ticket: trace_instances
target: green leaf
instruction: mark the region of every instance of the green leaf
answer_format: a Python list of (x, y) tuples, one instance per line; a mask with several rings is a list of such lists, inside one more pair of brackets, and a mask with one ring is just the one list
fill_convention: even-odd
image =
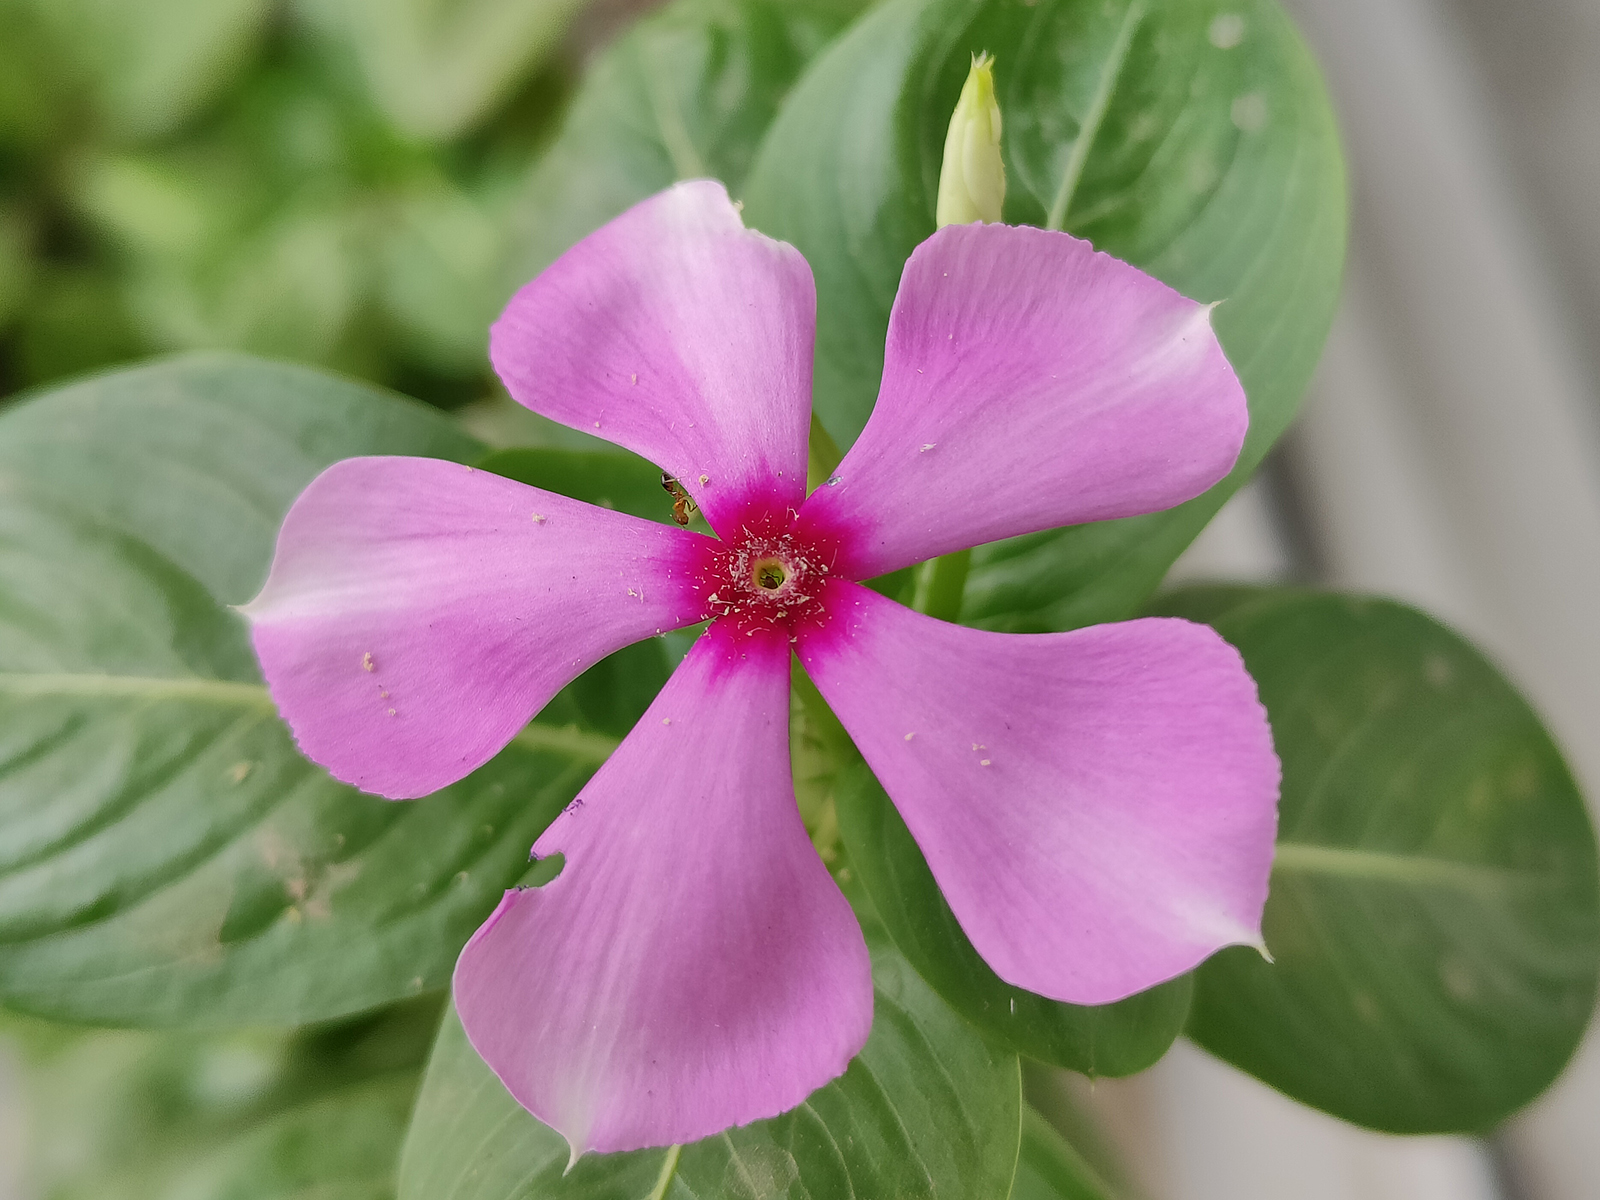
[(363, 453), (407, 453), (471, 460), (483, 449), (432, 409), (310, 370), (212, 355), (111, 374), (40, 396), (0, 413), (0, 792), (0, 1001), (37, 1014), (97, 1022), (205, 1027), (321, 1020), (445, 985), (460, 946), (526, 866), (527, 848), (616, 743), (602, 735), (535, 724), (487, 767), (427, 800), (395, 805), (340, 785), (297, 754), (260, 681), (243, 623), (225, 607), (249, 599), (264, 578), (281, 516), (300, 489), (332, 460)]
[(783, 97), (809, 58), (861, 8), (861, 0), (678, 0), (644, 19), (595, 60), (579, 89), (560, 134), (529, 176), (516, 256), (509, 266), (507, 292), (535, 275), (575, 242), (637, 202), (683, 178), (719, 177), (737, 193), (760, 139)]
[(853, 440), (869, 415), (881, 371), (888, 316), (906, 256), (932, 232), (944, 132), (974, 52), (994, 53), (997, 94), (1004, 116), (1008, 222), (1043, 224), (1067, 187), (1066, 228), (1200, 301), (1224, 300), (1214, 326), (1249, 395), (1252, 429), (1233, 475), (1202, 497), (1167, 513), (1037, 534), (976, 551), (962, 619), (999, 629), (1061, 628), (1130, 615), (1223, 500), (1245, 480), (1292, 417), (1332, 319), (1344, 250), (1345, 202), (1342, 161), (1327, 97), (1308, 51), (1273, 0), (1149, 0), (1130, 17), (1125, 0), (889, 0), (863, 17), (810, 66), (767, 133), (745, 187), (749, 222), (798, 246), (810, 262), (819, 289), (815, 405), (840, 444)]
[(114, 137), (149, 138), (168, 133), (193, 115), (234, 79), (261, 36), (273, 6), (270, 0), (29, 0), (85, 86), (97, 119)]
[(1115, 1200), (1114, 1193), (1085, 1160), (1032, 1106), (1024, 1108), (1021, 1151), (1011, 1200)]
[(834, 792), (839, 824), (852, 870), (865, 888), (877, 913), (902, 953), (947, 1002), (980, 1029), (1027, 1056), (1092, 1075), (1123, 1076), (1144, 1069), (1162, 1056), (1181, 1030), (1190, 1005), (1191, 981), (1188, 975), (1113, 1005), (1086, 1007), (1059, 1003), (1005, 983), (991, 970), (965, 936), (903, 820), (869, 769), (860, 762), (841, 773)]
[(4, 330), (14, 316), (23, 306), (27, 296), (34, 267), (32, 259), (33, 232), (23, 213), (16, 207), (0, 204), (0, 330)]
[(400, 1200), (531, 1200), (654, 1196), (680, 1200), (762, 1196), (939, 1198), (943, 1200), (987, 1200), (1008, 1195), (1017, 1158), (1021, 1101), (1017, 1058), (982, 1041), (934, 996), (892, 949), (879, 945), (874, 951), (875, 1015), (871, 1037), (844, 1075), (816, 1092), (797, 1110), (676, 1149), (585, 1156), (565, 1175), (569, 1152), (564, 1140), (521, 1108), (472, 1050), (453, 1011), (448, 1014), (430, 1063), (401, 1161)]
[(419, 138), (442, 139), (462, 134), (508, 97), (517, 84), (555, 48), (582, 0), (298, 0), (302, 9), (322, 30), (339, 39), (358, 62), (375, 101), (401, 131)]
[(313, 1195), (328, 1200), (382, 1200), (393, 1195), (398, 1155), (443, 998), (435, 996), (353, 1021), (287, 1033), (259, 1031), (221, 1035), (70, 1030), (12, 1018), (0, 1023), (0, 1037), (19, 1064), (22, 1098), (31, 1118), (22, 1155), (28, 1194), (59, 1200), (286, 1200)]
[(1267, 708), (1284, 771), (1278, 848), (1263, 931), (1275, 964), (1246, 949), (1227, 949), (1200, 968), (1188, 1033), (1209, 1050), (1302, 1101), (1360, 1124), (1396, 1132), (1483, 1130), (1539, 1093), (1561, 1070), (1588, 1024), (1600, 974), (1600, 892), (1593, 830), (1569, 771), (1533, 711), (1472, 646), (1428, 617), (1393, 602), (1270, 589), (1204, 589), (1160, 598), (1160, 610), (1209, 622), (1242, 652)]

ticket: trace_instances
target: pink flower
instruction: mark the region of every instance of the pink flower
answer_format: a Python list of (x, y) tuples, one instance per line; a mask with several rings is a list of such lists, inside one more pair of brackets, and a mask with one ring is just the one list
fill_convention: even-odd
[(1003, 980), (1063, 1002), (1108, 1003), (1184, 972), (1225, 944), (1257, 944), (1274, 838), (1278, 767), (1264, 713), (1238, 655), (1205, 626), (1155, 618), (1044, 635), (1003, 635), (947, 624), (913, 612), (854, 582), (976, 544), (1041, 529), (1161, 510), (1201, 493), (1231, 469), (1247, 426), (1244, 395), (1211, 330), (1208, 309), (1068, 235), (992, 224), (942, 228), (909, 258), (892, 312), (881, 393), (869, 423), (826, 486), (804, 494), (815, 300), (809, 267), (794, 248), (746, 229), (720, 184), (695, 181), (650, 198), (586, 239), (518, 293), (492, 331), (491, 359), (512, 394), (529, 408), (642, 453), (684, 483), (721, 540), (605, 510), (449, 462), (401, 458), (348, 459), (316, 478), (287, 514), (268, 583), (248, 611), (271, 692), (305, 752), (341, 779), (393, 799), (423, 796), (481, 766), (569, 681), (610, 652), (661, 631), (713, 619), (644, 717), (533, 850), (566, 856), (563, 872), (545, 887), (510, 891), (460, 955), (454, 997), (471, 1042), (523, 1105), (565, 1135), (576, 1154), (688, 1141), (791, 1108), (843, 1069), (867, 1038), (873, 1010), (868, 954), (854, 916), (811, 846), (796, 810), (787, 745), (792, 648), (898, 806), (968, 937)]

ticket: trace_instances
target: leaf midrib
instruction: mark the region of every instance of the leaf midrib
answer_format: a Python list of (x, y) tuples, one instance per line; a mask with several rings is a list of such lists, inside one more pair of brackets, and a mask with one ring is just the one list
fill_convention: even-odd
[(1403, 884), (1450, 887), (1472, 891), (1500, 891), (1508, 887), (1538, 885), (1547, 877), (1542, 872), (1414, 854), (1292, 841), (1280, 841), (1276, 848), (1272, 871), (1368, 880), (1380, 880)]
[[(0, 697), (72, 697), (204, 702), (223, 707), (276, 711), (272, 698), (264, 685), (195, 677), (168, 677), (68, 672), (48, 673), (0, 672)], [(603, 763), (619, 745), (619, 739), (573, 726), (542, 725), (534, 723), (519, 731), (511, 741), (529, 750), (561, 752), (579, 760)]]

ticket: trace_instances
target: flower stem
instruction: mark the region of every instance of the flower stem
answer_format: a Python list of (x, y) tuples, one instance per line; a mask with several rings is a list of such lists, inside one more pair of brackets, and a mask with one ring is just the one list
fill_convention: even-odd
[(942, 620), (953, 621), (958, 619), (961, 611), (970, 562), (970, 550), (962, 550), (929, 561), (922, 566), (916, 583), (912, 607), (919, 611)]
[(815, 413), (811, 416), (807, 477), (807, 491), (814, 490), (831, 477), (842, 458), (842, 453)]

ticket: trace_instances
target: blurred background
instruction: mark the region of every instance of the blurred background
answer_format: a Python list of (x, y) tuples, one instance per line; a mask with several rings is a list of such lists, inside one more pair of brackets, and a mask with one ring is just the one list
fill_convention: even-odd
[[(540, 259), (537, 164), (585, 62), (642, 7), (636, 0), (459, 0), (444, 26), (435, 0), (0, 0), (0, 403), (37, 384), (175, 349), (229, 347), (332, 366), (468, 413), (483, 432), (496, 414), (484, 350), (486, 325)], [(1600, 3), (1589, 0), (1285, 0), (1322, 60), (1343, 123), (1352, 173), (1353, 228), (1344, 306), (1302, 418), (1256, 482), (1238, 496), (1176, 568), (1180, 578), (1300, 580), (1402, 597), (1451, 622), (1485, 646), (1542, 711), (1592, 798), (1600, 790), (1600, 210)], [(1158, 1200), (1595, 1200), (1600, 1194), (1600, 1043), (1594, 1036), (1563, 1080), (1528, 1112), (1482, 1139), (1386, 1139), (1303, 1109), (1181, 1042), (1155, 1070), (1128, 1081), (1032, 1080), (1035, 1100), (1081, 1130), (1129, 1195)], [(0, 1048), (0, 1200), (99, 1195), (91, 1181), (134, 1148), (148, 1112), (199, 1081), (206, 1096), (242, 1094), (305, 1048), (242, 1037), (191, 1060), (153, 1035), (108, 1034), (57, 1048), (44, 1060), (60, 1091), (25, 1112), (16, 1092), (24, 1061)], [(415, 1052), (410, 1028), (372, 1034), (371, 1055)]]

